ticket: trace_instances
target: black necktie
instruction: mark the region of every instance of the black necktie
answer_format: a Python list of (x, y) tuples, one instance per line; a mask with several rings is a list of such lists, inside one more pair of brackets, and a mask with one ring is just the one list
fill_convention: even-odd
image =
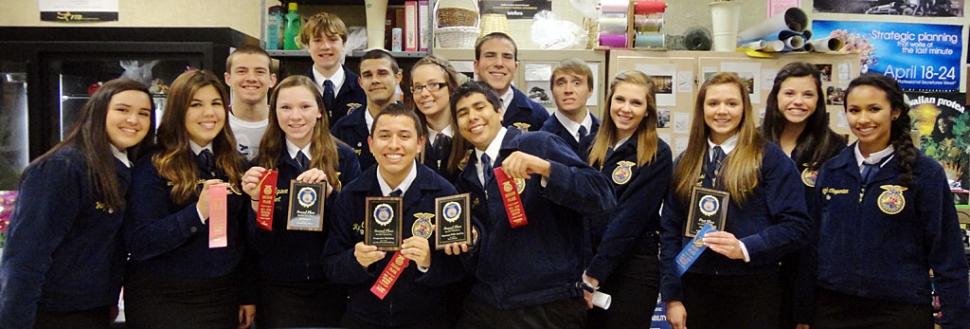
[(389, 196), (392, 197), (399, 197), (404, 193), (399, 189), (395, 189), (394, 191), (390, 192)]
[(209, 149), (205, 149), (196, 156), (197, 163), (203, 170), (208, 172), (212, 172), (215, 166), (213, 153)]
[(861, 172), (862, 183), (865, 184), (869, 182), (873, 179), (880, 168), (879, 163), (872, 164), (870, 163), (864, 163), (864, 167), (862, 173)]
[(297, 155), (295, 159), (300, 168), (300, 172), (307, 171), (305, 170), (309, 169), (310, 164), (310, 160), (308, 158), (302, 151), (298, 151)]
[(333, 82), (327, 79), (324, 83), (324, 88), (323, 99), (325, 108), (328, 112), (332, 113), (333, 109), (335, 96)]
[(588, 133), (588, 132), (585, 126), (580, 126), (578, 131), (579, 139), (580, 141), (586, 137)]
[(481, 157), (482, 164), (483, 178), (483, 186), (485, 186), (491, 179), (494, 174), (490, 157), (487, 154), (483, 153)]

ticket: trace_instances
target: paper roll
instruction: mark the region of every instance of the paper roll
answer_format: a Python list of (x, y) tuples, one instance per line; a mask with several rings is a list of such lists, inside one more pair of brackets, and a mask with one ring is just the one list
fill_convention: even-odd
[(605, 310), (609, 309), (611, 302), (611, 295), (597, 291), (592, 294), (592, 304), (595, 306)]
[(811, 41), (804, 46), (808, 50), (818, 52), (825, 53), (837, 51), (843, 47), (844, 43), (843, 39), (837, 38), (826, 38), (822, 39)]
[(745, 41), (756, 40), (762, 36), (774, 33), (783, 30), (790, 30), (798, 32), (802, 31), (807, 27), (808, 19), (804, 11), (797, 7), (793, 7), (788, 9), (783, 13), (776, 14), (767, 20), (759, 24), (746, 29), (738, 34), (741, 40)]
[(599, 31), (602, 33), (621, 33), (626, 32), (628, 20), (624, 16), (623, 18), (617, 17), (600, 17), (599, 20)]
[(661, 33), (638, 33), (635, 37), (635, 48), (661, 48), (665, 47), (665, 35)]
[(764, 47), (758, 50), (765, 52), (780, 52), (784, 50), (785, 48), (785, 43), (779, 40), (774, 40), (776, 41), (766, 41), (765, 43), (765, 47)]
[(662, 15), (653, 15), (649, 16), (641, 15), (636, 15), (634, 20), (635, 24), (634, 25), (637, 32), (658, 32), (662, 28), (664, 21)]
[(783, 40), (785, 46), (785, 50), (795, 50), (803, 48), (805, 44), (804, 38), (799, 35), (795, 35), (790, 37)]
[(600, 34), (599, 38), (601, 47), (602, 46), (616, 48), (622, 48), (626, 47), (627, 43), (627, 38), (626, 34)]
[(611, 14), (609, 13), (618, 14), (628, 14), (628, 11), (630, 3), (629, 0), (602, 0), (600, 4), (600, 12), (603, 14)]
[(657, 13), (663, 13), (666, 7), (666, 3), (659, 1), (637, 1), (635, 4), (635, 14), (639, 15), (643, 15)]

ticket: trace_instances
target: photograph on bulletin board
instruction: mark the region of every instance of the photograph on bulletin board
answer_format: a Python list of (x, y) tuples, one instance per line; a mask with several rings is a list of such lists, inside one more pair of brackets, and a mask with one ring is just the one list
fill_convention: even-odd
[(911, 109), (910, 116), (913, 123), (913, 130), (919, 132), (919, 148), (926, 155), (938, 161), (944, 169), (951, 189), (958, 198), (960, 204), (966, 204), (968, 194), (970, 194), (970, 156), (968, 152), (970, 148), (970, 113), (966, 113), (966, 93), (916, 92), (907, 92)]
[(898, 15), (932, 17), (964, 17), (964, 5), (963, 0), (844, 0), (815, 0), (813, 5), (815, 13), (832, 13), (878, 15)]
[(903, 89), (910, 90), (937, 91), (958, 91), (960, 86), (963, 46), (962, 25), (913, 24), (890, 22), (867, 22), (814, 20), (813, 31), (819, 38), (834, 37), (843, 39), (844, 45), (840, 51), (859, 53), (861, 73), (874, 72), (895, 78)]

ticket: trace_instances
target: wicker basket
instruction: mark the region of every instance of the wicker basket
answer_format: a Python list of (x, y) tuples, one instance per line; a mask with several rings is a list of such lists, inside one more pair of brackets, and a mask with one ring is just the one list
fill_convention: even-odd
[(506, 14), (486, 14), (482, 16), (481, 27), (481, 32), (479, 38), (491, 33), (496, 32), (501, 32), (507, 34), (509, 34), (508, 22)]
[(440, 8), (437, 13), (438, 27), (454, 27), (458, 26), (463, 27), (475, 26), (476, 22), (478, 19), (478, 12), (470, 9), (451, 7), (446, 8)]
[(462, 26), (458, 27), (445, 27), (435, 29), (435, 36), (437, 40), (437, 47), (442, 48), (452, 48), (469, 49), (474, 48), (475, 44), (480, 32), (479, 27), (467, 27)]
[(436, 1), (434, 11), (434, 17), (436, 27), (434, 31), (437, 42), (437, 47), (442, 48), (452, 48), (469, 49), (474, 48), (475, 43), (481, 31), (479, 27), (480, 19), (477, 9), (477, 2), (473, 0), (469, 1), (475, 10), (456, 7), (451, 7), (441, 8), (437, 7), (444, 1)]

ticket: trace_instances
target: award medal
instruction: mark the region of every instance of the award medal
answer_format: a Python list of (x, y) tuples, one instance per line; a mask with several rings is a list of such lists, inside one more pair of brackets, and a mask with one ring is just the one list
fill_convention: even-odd
[(516, 122), (512, 124), (514, 125), (513, 126), (517, 128), (519, 131), (524, 133), (529, 131), (529, 129), (531, 126), (530, 124), (522, 122)]
[(706, 216), (711, 216), (715, 214), (719, 210), (720, 206), (718, 199), (715, 196), (707, 195), (702, 197), (698, 203), (698, 207), (702, 214)]
[(434, 216), (434, 214), (426, 213), (415, 213), (414, 215), (416, 219), (412, 226), (412, 236), (415, 236), (427, 239), (432, 236), (432, 227), (431, 220)]
[(815, 185), (818, 173), (816, 170), (810, 170), (806, 167), (807, 168), (803, 170), (801, 174), (801, 179), (804, 184), (808, 187), (815, 187)]
[(889, 215), (894, 215), (899, 213), (904, 209), (906, 202), (903, 192), (909, 189), (898, 185), (884, 185), (880, 187), (885, 191), (880, 194), (878, 198), (878, 206), (881, 211)]
[(300, 189), (297, 195), (298, 199), (298, 203), (303, 207), (309, 207), (314, 204), (317, 200), (317, 193), (310, 187), (304, 187)]
[(501, 196), (511, 228), (523, 226), (528, 224), (525, 212), (521, 198), (519, 194), (524, 190), (525, 184), (523, 179), (520, 185), (508, 176), (500, 166), (499, 168), (493, 168), (494, 176), (501, 192)]
[(457, 221), (460, 217), (462, 211), (461, 206), (458, 202), (453, 201), (445, 204), (444, 209), (443, 216), (446, 221), (450, 223)]
[(394, 216), (393, 209), (390, 205), (386, 204), (381, 204), (374, 208), (374, 218), (376, 223), (382, 226), (386, 226), (391, 223)]
[(632, 177), (632, 171), (631, 167), (636, 164), (634, 162), (626, 161), (617, 161), (617, 166), (612, 173), (612, 179), (615, 184), (619, 185), (623, 185), (629, 182)]
[(404, 269), (406, 269), (410, 261), (399, 251), (398, 251), (393, 254), (391, 259), (378, 278), (370, 290), (377, 297), (382, 300), (384, 299), (399, 277)]

